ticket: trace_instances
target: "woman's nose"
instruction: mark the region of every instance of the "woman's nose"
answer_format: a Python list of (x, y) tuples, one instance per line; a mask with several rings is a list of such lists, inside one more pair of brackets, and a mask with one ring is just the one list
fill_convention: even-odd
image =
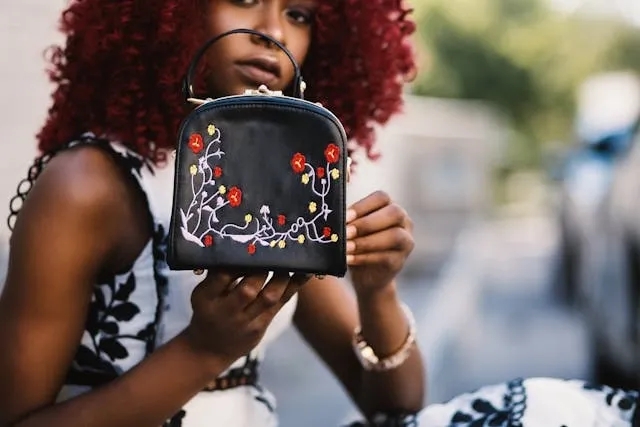
[[(277, 2), (267, 2), (268, 6), (263, 11), (261, 18), (256, 26), (255, 30), (267, 35), (286, 46), (284, 23), (283, 21), (284, 17)], [(262, 44), (270, 48), (274, 47), (270, 41), (258, 36), (254, 36), (253, 39), (254, 43)]]

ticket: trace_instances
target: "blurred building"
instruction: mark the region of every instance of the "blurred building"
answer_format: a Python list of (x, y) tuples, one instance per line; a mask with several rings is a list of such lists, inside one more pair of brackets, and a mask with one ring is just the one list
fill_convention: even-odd
[(493, 199), (492, 173), (506, 138), (506, 127), (498, 114), (484, 103), (416, 97), (407, 95), (404, 112), (379, 131), (377, 150), (382, 154), (378, 162), (370, 162), (357, 158), (358, 164), (348, 190), (348, 200), (354, 201), (378, 189), (386, 191), (400, 204), (407, 209), (414, 221), (417, 244), (408, 269), (428, 272), (438, 267), (447, 256), (457, 234), (464, 226), (485, 216), (490, 211)]

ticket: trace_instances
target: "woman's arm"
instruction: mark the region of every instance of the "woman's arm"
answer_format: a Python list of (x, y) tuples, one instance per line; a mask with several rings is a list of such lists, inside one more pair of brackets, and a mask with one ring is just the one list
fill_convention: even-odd
[(417, 412), (422, 408), (424, 400), (424, 370), (420, 353), (416, 345), (412, 350), (410, 357), (400, 366), (390, 371), (378, 373), (364, 370), (356, 357), (352, 344), (355, 328), (361, 323), (363, 336), (380, 357), (391, 355), (400, 348), (407, 338), (409, 326), (401, 307), (393, 282), (378, 292), (357, 300), (340, 279), (328, 277), (323, 280), (313, 279), (306, 284), (299, 293), (298, 308), (294, 319), (296, 326), (304, 338), (325, 362), (345, 387), (365, 416), (370, 417), (377, 413)]
[(5, 287), (0, 302), (0, 426), (63, 426), (156, 427), (172, 416), (193, 395), (226, 368), (230, 361), (215, 359), (193, 349), (183, 333), (128, 373), (106, 386), (61, 404), (54, 404), (81, 338), (94, 284), (101, 273), (115, 273), (129, 267), (149, 237), (146, 208), (111, 157), (98, 148), (82, 147), (58, 155), (50, 163), (37, 181), (20, 213), (11, 241), (10, 263)]

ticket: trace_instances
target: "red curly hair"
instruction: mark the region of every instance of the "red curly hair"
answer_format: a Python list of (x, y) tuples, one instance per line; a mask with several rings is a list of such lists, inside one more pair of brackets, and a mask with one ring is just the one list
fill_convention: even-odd
[[(204, 30), (194, 17), (202, 16), (201, 1), (194, 0), (74, 0), (61, 16), (61, 31), (67, 36), (66, 45), (51, 48), (49, 77), (57, 85), (47, 120), (38, 136), (40, 150), (45, 152), (56, 149), (85, 132), (113, 135), (138, 153), (154, 161), (162, 159), (166, 150), (174, 147), (177, 130), (184, 115), (181, 80), (192, 56), (203, 41)], [(415, 30), (415, 24), (408, 19), (409, 9), (404, 7), (401, 0), (335, 0), (319, 2), (309, 55), (304, 67), (304, 75), (308, 85), (307, 97), (324, 105), (336, 114), (343, 123), (348, 136), (371, 155), (374, 141), (373, 123), (383, 124), (401, 108), (403, 82), (415, 71), (413, 52), (408, 39)]]

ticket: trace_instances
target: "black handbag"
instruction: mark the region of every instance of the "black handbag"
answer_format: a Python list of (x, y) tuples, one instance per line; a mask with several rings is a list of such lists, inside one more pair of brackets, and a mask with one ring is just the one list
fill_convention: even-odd
[[(199, 105), (185, 118), (180, 128), (177, 142), (172, 213), (169, 234), (167, 261), (172, 270), (227, 269), (244, 272), (259, 271), (292, 272), (343, 277), (347, 271), (346, 258), (345, 225), (347, 165), (346, 134), (338, 118), (323, 106), (302, 99), (305, 85), (298, 65), (289, 51), (278, 41), (262, 33), (246, 29), (236, 29), (211, 39), (197, 52), (190, 65), (184, 81), (184, 90), (187, 100)], [(206, 50), (219, 39), (237, 33), (251, 34), (266, 39), (284, 51), (294, 66), (293, 96), (287, 96), (264, 87), (247, 91), (242, 95), (203, 100), (195, 98), (192, 82), (196, 67)]]

